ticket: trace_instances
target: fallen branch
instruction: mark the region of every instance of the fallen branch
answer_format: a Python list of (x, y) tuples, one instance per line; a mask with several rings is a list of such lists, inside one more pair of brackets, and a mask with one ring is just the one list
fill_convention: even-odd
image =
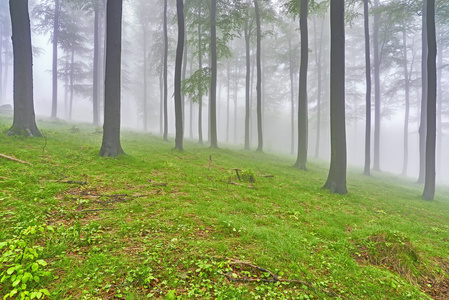
[(4, 157), (3, 158), (18, 162), (23, 164), (27, 164), (32, 166), (34, 164), (18, 159), (2, 154), (0, 154), (0, 157)]
[(246, 187), (250, 189), (257, 189), (256, 187), (252, 186), (248, 186), (238, 183), (230, 181), (226, 182), (231, 185), (242, 186)]
[(260, 175), (261, 177), (272, 178), (276, 176), (273, 175)]
[(9, 178), (1, 176), (0, 175), (0, 179), (5, 180), (9, 180)]
[(65, 180), (54, 180), (51, 182), (57, 182), (61, 183), (72, 184), (87, 185), (87, 181), (81, 181)]

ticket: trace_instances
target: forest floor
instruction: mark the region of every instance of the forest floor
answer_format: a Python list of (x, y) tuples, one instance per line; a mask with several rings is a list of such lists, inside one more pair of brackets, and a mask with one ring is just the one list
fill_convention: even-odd
[(327, 177), (328, 163), (310, 162), (308, 172), (293, 169), (294, 158), (240, 150), (213, 149), (186, 141), (184, 152), (173, 150), (174, 142), (163, 142), (161, 138), (149, 134), (126, 131), (122, 133), (122, 146), (127, 155), (115, 159), (98, 157), (102, 135), (99, 129), (88, 125), (39, 120), (38, 125), (46, 139), (6, 136), (12, 117), (0, 117), (0, 153), (29, 163), (23, 163), (0, 157), (0, 296), (26, 294), (30, 297), (56, 299), (449, 299), (449, 188), (439, 186), (434, 201), (421, 201), (422, 187), (407, 179), (380, 173), (367, 177), (358, 169), (349, 169), (347, 195), (336, 195), (320, 189)]

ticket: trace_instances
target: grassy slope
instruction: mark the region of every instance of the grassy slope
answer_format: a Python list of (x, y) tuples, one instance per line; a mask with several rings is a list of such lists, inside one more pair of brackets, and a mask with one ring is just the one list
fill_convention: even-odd
[[(0, 158), (0, 189), (0, 241), (10, 239), (28, 226), (46, 223), (54, 227), (56, 232), (44, 234), (30, 242), (44, 246), (42, 257), (49, 263), (53, 276), (40, 283), (51, 291), (53, 299), (142, 299), (146, 298), (191, 299), (326, 299), (337, 295), (344, 299), (426, 299), (426, 294), (443, 300), (448, 287), (449, 209), (449, 192), (441, 187), (434, 202), (425, 202), (420, 199), (421, 187), (393, 176), (377, 174), (368, 179), (355, 170), (348, 177), (348, 196), (332, 195), (320, 189), (327, 175), (327, 164), (309, 163), (309, 172), (299, 171), (291, 167), (293, 159), (246, 151), (216, 150), (186, 142), (185, 152), (174, 152), (172, 143), (164, 143), (159, 138), (146, 134), (127, 132), (122, 135), (122, 146), (128, 155), (117, 159), (105, 159), (98, 156), (102, 136), (88, 125), (78, 125), (81, 131), (72, 133), (70, 124), (41, 122), (40, 127), (48, 142), (43, 152), (44, 140), (5, 136), (12, 119), (0, 117), (0, 153), (13, 156), (35, 164), (31, 166)], [(268, 272), (237, 261), (244, 261), (269, 270), (285, 279), (301, 280), (308, 284), (280, 282), (267, 284), (257, 282), (230, 282), (223, 274), (236, 278), (270, 279)], [(232, 167), (255, 173), (256, 183), (243, 182), (241, 186), (227, 184), (228, 180), (238, 181)], [(87, 181), (87, 185), (61, 183), (57, 180)], [(0, 297), (9, 289), (0, 286)], [(276, 177), (261, 177), (269, 173)]]

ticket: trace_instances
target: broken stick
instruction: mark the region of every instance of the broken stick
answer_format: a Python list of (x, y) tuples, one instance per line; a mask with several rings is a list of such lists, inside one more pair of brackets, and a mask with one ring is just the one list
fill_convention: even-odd
[(3, 158), (18, 162), (24, 164), (32, 165), (34, 164), (18, 159), (17, 159), (13, 157), (8, 156), (3, 154), (0, 154), (0, 157), (4, 157)]

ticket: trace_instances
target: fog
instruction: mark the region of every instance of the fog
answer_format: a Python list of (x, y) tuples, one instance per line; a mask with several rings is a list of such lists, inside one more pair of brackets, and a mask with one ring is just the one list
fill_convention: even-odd
[[(271, 6), (265, 5), (266, 15), (273, 14), (274, 18), (262, 17), (262, 30), (266, 33), (262, 42), (264, 151), (296, 157), (297, 111), (299, 71), (299, 39), (298, 20), (283, 12), (278, 2), (272, 1)], [(122, 48), (122, 128), (143, 131), (143, 58), (146, 54), (149, 60), (147, 110), (148, 132), (157, 135), (161, 135), (160, 120), (160, 81), (162, 26), (162, 0), (153, 1), (124, 0)], [(383, 42), (386, 62), (381, 66), (381, 90), (382, 112), (380, 140), (380, 165), (383, 172), (400, 175), (403, 167), (404, 113), (404, 92), (401, 76), (402, 45), (399, 32), (391, 33), (392, 24), (382, 23), (380, 31), (389, 29), (389, 36)], [(309, 131), (308, 155), (310, 160), (330, 161), (329, 101), (329, 14), (321, 16), (311, 15), (309, 19), (309, 62), (308, 75)], [(227, 45), (232, 56), (219, 59), (217, 98), (218, 137), (221, 148), (243, 149), (244, 142), (245, 92), (245, 45), (241, 29)], [(363, 15), (358, 14), (346, 28), (346, 129), (348, 156), (348, 164), (361, 170), (364, 162), (365, 126), (365, 99)], [(408, 32), (408, 64), (411, 69), (411, 81), (408, 161), (407, 176), (416, 181), (418, 173), (418, 136), (421, 89), (420, 83), (421, 73), (420, 17), (416, 15), (408, 20), (415, 27)], [(52, 31), (44, 33), (33, 30), (32, 39), (34, 50), (34, 102), (39, 127), (39, 119), (50, 117), (52, 93)], [(72, 115), (69, 120), (68, 97), (68, 86), (61, 77), (58, 83), (58, 106), (57, 117), (72, 122), (92, 123), (92, 97), (91, 74), (78, 80), (79, 91), (74, 94)], [(448, 112), (448, 98), (447, 41), (440, 40), (438, 54), (443, 56), (441, 68), (442, 103), (439, 107), (442, 112), (442, 134), (436, 137), (442, 142), (437, 157), (437, 182), (449, 185), (449, 157), (441, 154), (449, 152), (449, 140), (447, 136)], [(168, 117), (170, 141), (174, 141), (175, 125), (173, 93), (174, 59), (177, 32), (174, 2), (169, 0)], [(198, 104), (185, 97), (184, 118), (184, 138), (195, 142), (198, 138)], [(257, 146), (255, 63), (255, 35), (251, 42), (251, 149), (255, 150)], [(86, 73), (91, 72), (93, 55), (92, 26), (86, 25), (83, 53), (75, 54), (75, 60), (82, 62)], [(194, 26), (188, 28), (188, 57), (186, 73), (188, 78), (198, 67), (197, 51), (192, 49), (195, 45)], [(9, 60), (9, 70), (3, 69), (3, 95), (0, 104), (12, 104), (12, 61)], [(321, 48), (321, 108), (320, 137), (317, 145), (318, 54)], [(294, 140), (291, 139), (291, 94), (289, 72), (290, 66), (294, 67)], [(208, 130), (208, 96), (203, 96), (203, 134), (207, 142)], [(142, 27), (146, 29), (148, 38), (147, 53), (143, 54)], [(288, 58), (288, 40), (291, 40), (294, 64), (290, 65)], [(85, 15), (82, 20), (83, 24), (93, 24), (93, 15)], [(32, 29), (38, 27), (38, 18), (31, 13)], [(44, 2), (37, 0), (30, 4), (30, 11)], [(448, 29), (437, 23), (437, 33)], [(59, 51), (61, 60), (66, 53), (60, 46)], [(356, 13), (362, 13), (361, 7), (354, 7)], [(207, 67), (208, 57), (205, 53), (204, 60)], [(102, 40), (100, 52), (105, 52)], [(374, 115), (374, 87), (372, 98)], [(8, 63), (3, 55), (3, 66)], [(10, 43), (10, 39), (4, 38), (4, 43)]]

